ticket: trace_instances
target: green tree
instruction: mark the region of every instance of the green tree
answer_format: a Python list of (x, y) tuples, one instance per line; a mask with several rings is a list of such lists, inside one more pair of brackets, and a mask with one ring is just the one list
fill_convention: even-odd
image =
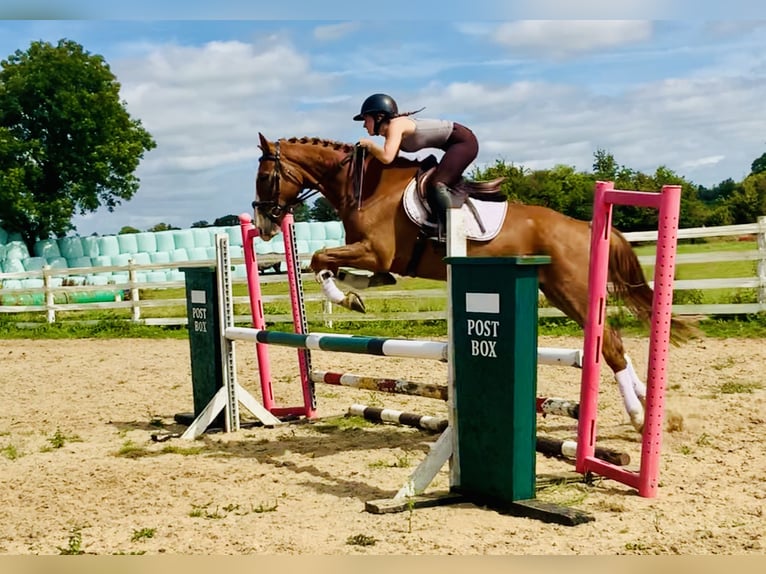
[(202, 220), (194, 222), (191, 225), (192, 228), (205, 228), (210, 226), (210, 224), (205, 220)]
[(173, 226), (170, 224), (166, 223), (162, 222), (164, 223), (159, 223), (146, 230), (149, 232), (154, 232), (165, 231), (169, 230), (180, 229), (181, 228)]
[(297, 205), (293, 207), (293, 216), (295, 222), (310, 221), (311, 217), (311, 209), (305, 202)]
[(618, 171), (618, 166), (613, 155), (600, 148), (594, 153), (594, 161), (592, 165), (595, 178), (601, 181), (614, 181)]
[(501, 191), (511, 199), (521, 201), (521, 197), (526, 197), (525, 191), (527, 184), (525, 176), (527, 172), (521, 167), (506, 163), (504, 160), (496, 159), (495, 164), (483, 169), (477, 167), (470, 173), (469, 177), (478, 181), (485, 181), (495, 179), (503, 176), (505, 179), (501, 186)]
[(320, 196), (309, 210), (311, 220), (323, 222), (332, 221), (338, 221), (339, 219), (338, 214), (326, 198)]
[(709, 189), (703, 186), (699, 187), (697, 194), (700, 199), (706, 203), (713, 203), (722, 201), (727, 199), (735, 192), (737, 185), (730, 177)]
[(119, 230), (118, 234), (133, 234), (140, 233), (140, 230), (134, 227), (130, 226), (124, 226)]
[(726, 203), (732, 218), (732, 223), (737, 224), (743, 224), (757, 222), (757, 217), (766, 213), (766, 172), (756, 174), (751, 174), (741, 183)]
[(240, 224), (238, 215), (231, 214), (214, 219), (213, 226), (218, 227), (224, 227), (235, 226)]
[(766, 152), (759, 157), (759, 158), (755, 159), (751, 165), (751, 174), (759, 174), (766, 171)]
[(64, 235), (75, 228), (72, 222), (73, 215), (93, 212), (103, 206), (112, 211), (125, 200), (130, 200), (138, 189), (139, 181), (134, 173), (144, 153), (157, 145), (139, 121), (131, 118), (119, 96), (120, 85), (102, 56), (90, 54), (74, 41), (63, 39), (56, 45), (40, 41), (34, 41), (26, 52), (19, 50), (0, 63), (0, 220), (5, 229), (21, 233), (31, 250), (35, 240)]

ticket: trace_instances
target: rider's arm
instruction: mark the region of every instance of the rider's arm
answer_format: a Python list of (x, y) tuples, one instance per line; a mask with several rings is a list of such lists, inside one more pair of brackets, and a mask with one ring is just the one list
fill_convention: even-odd
[(396, 157), (399, 151), (404, 131), (407, 125), (407, 120), (401, 121), (405, 118), (397, 118), (390, 121), (386, 135), (384, 145), (378, 158), (382, 163), (387, 164), (391, 163)]
[(372, 140), (364, 139), (360, 141), (370, 152), (374, 156), (380, 161), (385, 164), (390, 164), (396, 157), (398, 153), (404, 131), (407, 125), (405, 118), (396, 118), (389, 123), (383, 147), (376, 145)]

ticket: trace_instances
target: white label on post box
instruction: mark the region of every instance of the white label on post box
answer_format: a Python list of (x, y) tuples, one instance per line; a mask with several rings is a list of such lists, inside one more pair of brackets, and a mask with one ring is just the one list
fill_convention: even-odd
[(206, 292), (202, 290), (191, 290), (191, 300), (192, 304), (206, 304)]
[(486, 313), (499, 314), (500, 310), (500, 298), (499, 293), (470, 293), (468, 292), (465, 294), (466, 298), (466, 312), (471, 313)]

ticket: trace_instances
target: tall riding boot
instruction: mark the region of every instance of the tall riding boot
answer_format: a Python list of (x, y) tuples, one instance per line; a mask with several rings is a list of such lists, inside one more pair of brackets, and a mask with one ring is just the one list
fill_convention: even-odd
[(448, 186), (442, 182), (436, 182), (428, 186), (428, 199), (436, 217), (438, 233), (438, 240), (443, 242), (446, 238), (446, 227), (447, 211), (451, 206), (450, 192)]

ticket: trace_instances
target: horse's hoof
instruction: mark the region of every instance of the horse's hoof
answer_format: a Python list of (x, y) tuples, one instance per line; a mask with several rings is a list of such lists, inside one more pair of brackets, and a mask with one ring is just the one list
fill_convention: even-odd
[(363, 301), (356, 293), (352, 292), (348, 292), (344, 299), (343, 306), (353, 311), (362, 313), (366, 313), (366, 309), (365, 305)]
[(640, 412), (633, 412), (629, 413), (630, 420), (632, 425), (639, 434), (643, 434), (644, 422), (644, 412), (642, 411)]

